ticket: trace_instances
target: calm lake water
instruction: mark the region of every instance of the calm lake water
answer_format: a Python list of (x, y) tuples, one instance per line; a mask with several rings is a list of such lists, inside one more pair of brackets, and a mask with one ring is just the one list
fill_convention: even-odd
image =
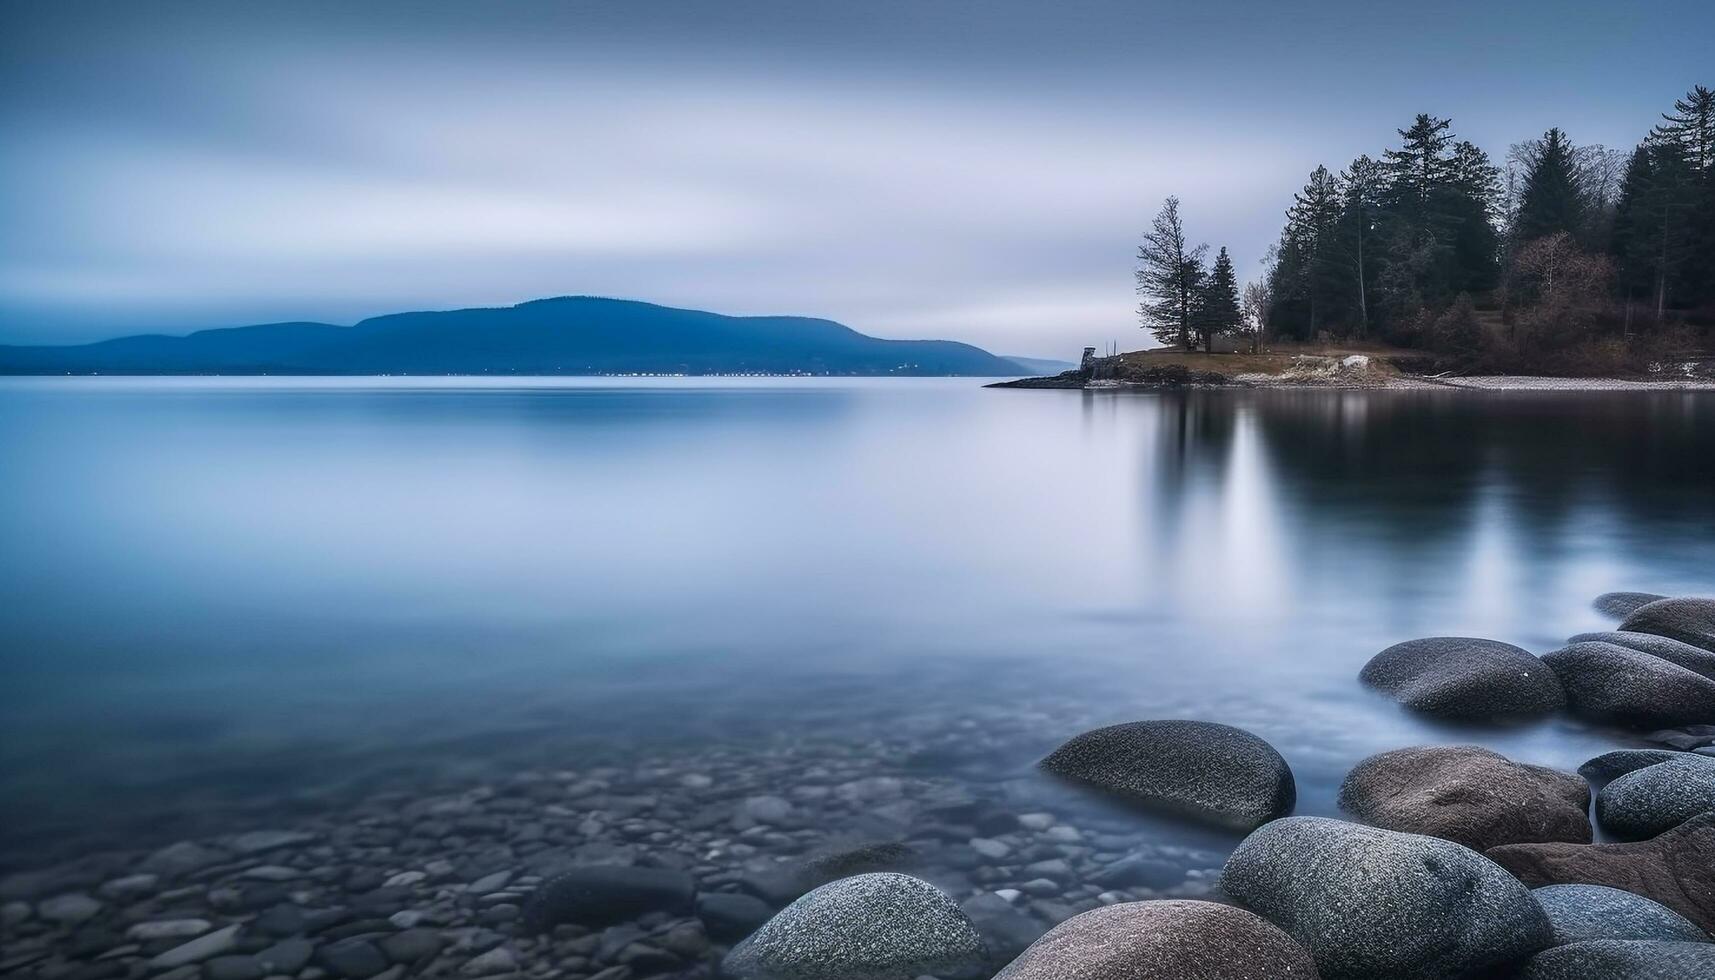
[(0, 384), (0, 860), (116, 841), (165, 840), (321, 806), (374, 787), (481, 780), (515, 765), (610, 763), (718, 747), (767, 759), (768, 747), (814, 740), (837, 752), (885, 754), (886, 765), (976, 782), (1025, 782), (1039, 754), (1087, 726), (1152, 717), (1192, 717), (1244, 725), (1274, 742), (1299, 774), (1301, 812), (1328, 813), (1344, 770), (1370, 752), (1420, 742), (1482, 742), (1523, 760), (1569, 767), (1628, 738), (1561, 719), (1508, 729), (1438, 729), (1361, 689), (1356, 671), (1388, 643), (1432, 633), (1490, 636), (1544, 652), (1575, 632), (1607, 627), (1589, 601), (1602, 591), (1715, 592), (1715, 396), (1691, 393), (1261, 392), (1103, 393), (989, 390), (970, 380), (11, 379)]

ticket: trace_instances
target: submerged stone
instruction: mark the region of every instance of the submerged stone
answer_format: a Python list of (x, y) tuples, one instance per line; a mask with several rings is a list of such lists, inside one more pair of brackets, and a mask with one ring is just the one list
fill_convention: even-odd
[(1263, 739), (1233, 726), (1198, 721), (1168, 720), (1129, 723), (1090, 731), (1073, 738), (1043, 760), (1040, 767), (1052, 774), (1108, 792), (1125, 800), (1246, 831), (1290, 812), (1296, 801), (1296, 786), (1290, 769), (1278, 752)]
[(1445, 718), (1475, 720), (1536, 716), (1557, 711), (1566, 703), (1559, 679), (1537, 657), (1517, 646), (1492, 640), (1464, 637), (1431, 637), (1396, 643), (1377, 654), (1361, 670), (1359, 680), (1387, 694), (1410, 709)]

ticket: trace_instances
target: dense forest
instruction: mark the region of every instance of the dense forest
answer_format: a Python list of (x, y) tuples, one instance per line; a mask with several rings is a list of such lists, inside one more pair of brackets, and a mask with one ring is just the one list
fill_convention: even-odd
[(1715, 319), (1715, 90), (1696, 85), (1630, 153), (1597, 145), (1578, 145), (1558, 127), (1512, 147), (1499, 165), (1482, 149), (1457, 137), (1449, 120), (1421, 113), (1378, 158), (1363, 154), (1337, 173), (1319, 165), (1288, 208), (1282, 236), (1266, 257), (1264, 273), (1240, 294), (1225, 250), (1205, 269), (1206, 246), (1189, 246), (1177, 200), (1169, 197), (1138, 252), (1143, 325), (1163, 344), (1209, 349), (1220, 334), (1302, 340), (1369, 339), (1434, 352), (1459, 365), (1496, 370), (1580, 373), (1639, 370), (1698, 346)]

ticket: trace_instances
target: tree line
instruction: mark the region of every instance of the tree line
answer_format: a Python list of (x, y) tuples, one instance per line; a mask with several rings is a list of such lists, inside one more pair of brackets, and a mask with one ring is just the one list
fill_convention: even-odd
[(1363, 154), (1337, 173), (1319, 165), (1291, 202), (1279, 241), (1269, 250), (1263, 274), (1240, 294), (1225, 248), (1205, 270), (1206, 246), (1189, 246), (1176, 198), (1169, 198), (1139, 247), (1137, 279), (1143, 323), (1162, 344), (1210, 349), (1214, 335), (1249, 333), (1296, 340), (1371, 339), (1428, 350), (1466, 364), (1509, 370), (1610, 370), (1637, 366), (1696, 341), (1688, 329), (1715, 323), (1715, 91), (1696, 85), (1629, 154), (1598, 145), (1579, 146), (1559, 127), (1511, 147), (1501, 166), (1473, 143), (1457, 138), (1450, 120), (1421, 113), (1378, 158)]

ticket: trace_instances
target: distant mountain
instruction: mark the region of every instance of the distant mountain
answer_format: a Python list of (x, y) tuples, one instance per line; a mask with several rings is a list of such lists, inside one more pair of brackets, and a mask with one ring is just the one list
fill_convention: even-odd
[(870, 338), (834, 321), (800, 317), (735, 317), (624, 300), (564, 296), (504, 308), (405, 313), (371, 318), (349, 327), (307, 322), (280, 323), (199, 331), (185, 336), (141, 335), (76, 346), (0, 346), (0, 374), (447, 375), (532, 375), (793, 373), (874, 376), (1008, 376), (1034, 373), (1021, 365), (966, 344), (933, 340), (911, 341)]
[(1053, 359), (1034, 358), (1011, 355), (1002, 355), (1004, 359), (1016, 364), (1025, 369), (1030, 375), (1049, 375), (1061, 373), (1076, 368), (1077, 364), (1073, 362)]

